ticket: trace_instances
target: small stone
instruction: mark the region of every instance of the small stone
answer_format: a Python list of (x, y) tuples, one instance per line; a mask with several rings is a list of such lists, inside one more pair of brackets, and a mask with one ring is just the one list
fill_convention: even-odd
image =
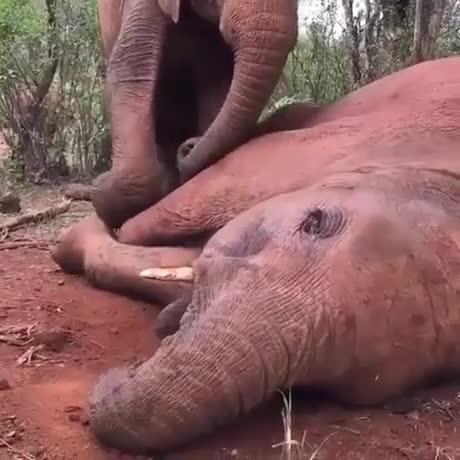
[(21, 212), (21, 207), (20, 200), (19, 196), (15, 195), (11, 193), (7, 193), (0, 197), (0, 212), (7, 214), (12, 214)]
[(45, 448), (41, 446), (32, 449), (31, 454), (34, 456), (39, 457), (45, 454)]
[(79, 414), (74, 413), (70, 413), (68, 417), (69, 421), (74, 422), (80, 422), (81, 420)]
[(79, 406), (77, 405), (70, 405), (65, 407), (64, 412), (69, 413), (78, 413), (83, 409)]
[(15, 430), (9, 431), (11, 432), (6, 433), (5, 438), (9, 441), (11, 442), (13, 439), (16, 440), (21, 440), (22, 438), (22, 436)]
[(60, 281), (59, 279), (57, 283), (59, 287), (60, 286), (61, 286), (65, 284), (64, 280), (60, 279)]
[(0, 368), (0, 391), (5, 391), (11, 389), (12, 387), (6, 371)]

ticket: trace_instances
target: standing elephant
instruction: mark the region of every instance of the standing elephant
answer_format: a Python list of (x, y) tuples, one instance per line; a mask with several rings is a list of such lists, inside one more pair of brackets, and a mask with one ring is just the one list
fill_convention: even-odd
[[(99, 18), (105, 54), (108, 61), (107, 80), (105, 91), (110, 107), (114, 156), (111, 172), (101, 181), (91, 199), (98, 215), (109, 227), (119, 227), (128, 219), (157, 201), (176, 185), (192, 176), (247, 139), (276, 86), (287, 58), (297, 39), (297, 0), (98, 0)], [(177, 152), (189, 148), (191, 138), (199, 140), (188, 155), (177, 165)]]

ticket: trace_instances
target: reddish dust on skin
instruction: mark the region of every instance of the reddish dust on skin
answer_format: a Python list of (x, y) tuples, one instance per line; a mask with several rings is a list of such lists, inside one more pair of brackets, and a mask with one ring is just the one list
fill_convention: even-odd
[[(155, 307), (91, 288), (81, 278), (64, 275), (55, 267), (46, 250), (18, 250), (2, 251), (0, 261), (0, 329), (17, 325), (35, 325), (30, 335), (42, 341), (42, 349), (38, 350), (29, 364), (18, 365), (16, 360), (36, 342), (28, 342), (27, 337), (16, 336), (17, 342), (5, 343), (0, 337), (0, 374), (10, 382), (0, 393), (0, 458), (73, 459), (95, 460), (129, 458), (98, 446), (84, 422), (84, 411), (87, 395), (100, 373), (109, 368), (144, 359), (154, 352), (159, 343), (151, 329), (159, 310)], [(460, 458), (460, 407), (459, 384), (451, 383), (434, 389), (419, 391), (411, 398), (396, 402), (386, 409), (347, 410), (329, 402), (316, 402), (295, 397), (293, 404), (293, 439), (303, 444), (301, 456), (293, 446), (293, 459), (309, 459), (316, 450), (315, 459), (439, 459)], [(281, 397), (276, 399), (253, 414), (209, 437), (166, 456), (169, 460), (218, 459), (281, 459), (281, 447), (271, 447), (283, 440)], [(13, 449), (33, 456), (13, 456)], [(4, 440), (12, 447), (9, 451), (3, 444)]]

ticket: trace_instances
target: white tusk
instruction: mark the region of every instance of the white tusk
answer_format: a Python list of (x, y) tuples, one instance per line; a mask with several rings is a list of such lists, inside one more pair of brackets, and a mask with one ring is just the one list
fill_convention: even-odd
[(194, 278), (193, 267), (184, 266), (183, 267), (167, 268), (152, 268), (144, 270), (140, 273), (140, 277), (162, 281), (172, 281), (193, 282)]

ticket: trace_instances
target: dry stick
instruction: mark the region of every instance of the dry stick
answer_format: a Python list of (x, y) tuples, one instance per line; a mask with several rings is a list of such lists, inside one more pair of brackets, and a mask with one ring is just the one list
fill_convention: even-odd
[(0, 244), (0, 251), (5, 250), (9, 250), (21, 248), (47, 248), (51, 245), (50, 244), (44, 241), (37, 241), (33, 242), (29, 241), (30, 242), (15, 242)]
[(40, 345), (34, 345), (31, 347), (26, 351), (18, 358), (16, 362), (18, 365), (29, 364), (30, 364), (35, 354), (39, 351), (43, 350), (46, 347), (42, 344), (38, 344)]
[(15, 338), (13, 338), (10, 336), (0, 334), (0, 343), (3, 343), (14, 346), (23, 346), (24, 344), (25, 343)]
[(71, 201), (67, 200), (56, 206), (54, 206), (41, 210), (30, 212), (17, 217), (8, 219), (2, 223), (0, 223), (0, 231), (14, 229), (28, 223), (36, 223), (42, 220), (49, 220), (55, 218), (55, 217), (68, 211), (71, 205)]
[(4, 438), (0, 437), (0, 446), (3, 444), (10, 452), (23, 457), (24, 459), (29, 460), (34, 460), (37, 458), (36, 457), (25, 452), (19, 450), (6, 441)]

